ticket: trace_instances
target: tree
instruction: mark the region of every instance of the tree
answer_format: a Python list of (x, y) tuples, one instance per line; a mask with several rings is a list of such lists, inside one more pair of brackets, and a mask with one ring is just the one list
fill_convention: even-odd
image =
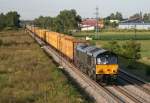
[(144, 22), (150, 22), (150, 13), (145, 13), (143, 17)]
[(110, 41), (108, 45), (104, 46), (107, 47), (105, 48), (112, 52), (117, 53), (115, 54), (120, 54), (120, 50), (121, 48), (117, 41)]
[(141, 45), (135, 41), (134, 40), (130, 40), (132, 41), (129, 41), (122, 45), (122, 55), (130, 59), (131, 59), (135, 60), (140, 59), (141, 55), (140, 54), (141, 49), (140, 51), (141, 47)]
[(115, 19), (120, 20), (120, 21), (123, 20), (123, 17), (121, 13), (120, 12), (116, 12)]
[(4, 15), (2, 12), (0, 15), (0, 30), (1, 30), (7, 27), (16, 28), (20, 27), (20, 22), (19, 18), (20, 20), (20, 16), (16, 11), (12, 12), (13, 11), (9, 12), (8, 13)]
[(19, 27), (20, 25), (20, 19), (19, 21), (20, 16), (17, 12), (13, 11), (15, 12), (10, 11), (12, 12), (8, 12), (6, 15), (6, 23), (7, 27)]
[(121, 20), (119, 21), (123, 20), (123, 17), (121, 13), (119, 12), (115, 12), (117, 13), (111, 13), (110, 16), (106, 17), (106, 20)]
[(135, 18), (142, 18), (142, 13), (137, 13), (131, 16), (130, 15), (130, 19)]
[(53, 26), (52, 30), (58, 32), (63, 33), (64, 31), (64, 25), (60, 18), (56, 17), (58, 18), (54, 18), (53, 22)]
[(120, 21), (123, 20), (123, 17), (121, 13), (119, 12), (115, 12), (117, 13), (112, 13), (108, 16), (105, 18), (104, 19), (104, 24), (107, 26), (113, 27), (117, 27), (118, 26), (118, 22), (114, 21), (115, 22), (110, 22), (110, 20), (116, 20)]
[(75, 10), (73, 9), (71, 10), (65, 10), (61, 11), (59, 15), (57, 17), (58, 20), (60, 25), (62, 25), (63, 29), (64, 34), (65, 33), (69, 33), (71, 30), (78, 29), (78, 25), (80, 21), (81, 23), (81, 17), (78, 15), (77, 14)]
[(124, 56), (128, 61), (128, 62), (127, 66), (131, 68), (135, 68), (136, 62), (136, 60), (140, 59), (141, 55), (140, 54), (141, 49), (141, 45), (135, 41), (134, 40), (130, 40), (132, 41), (129, 41), (122, 45), (122, 49), (121, 52), (122, 56)]
[(47, 28), (51, 29), (50, 30), (62, 33), (70, 34), (71, 31), (74, 30), (78, 29), (78, 25), (81, 21), (81, 17), (78, 15), (77, 15), (76, 11), (72, 9), (73, 10), (66, 10), (60, 11), (59, 15), (55, 17), (51, 18), (53, 17), (45, 17), (41, 16), (38, 18), (34, 20), (34, 24), (40, 27)]
[(110, 21), (112, 18), (112, 20), (116, 19), (116, 17), (114, 13), (111, 13), (109, 17), (110, 17)]
[(1, 30), (6, 26), (6, 22), (5, 24), (6, 20), (5, 22), (5, 16), (2, 12), (0, 15), (0, 30)]

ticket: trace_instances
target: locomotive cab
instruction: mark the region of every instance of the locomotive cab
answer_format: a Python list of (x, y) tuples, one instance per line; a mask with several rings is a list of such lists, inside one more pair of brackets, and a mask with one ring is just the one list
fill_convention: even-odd
[(110, 54), (107, 53), (106, 54), (102, 54), (101, 56), (101, 54), (96, 57), (96, 74), (117, 74), (118, 63), (118, 59), (116, 55), (111, 53), (112, 54), (108, 53)]
[[(101, 77), (100, 79), (104, 81), (112, 81), (116, 80), (116, 79), (118, 72), (118, 67), (119, 69), (118, 63), (118, 59), (117, 55), (116, 55), (113, 53), (106, 51), (108, 52), (102, 53), (104, 54), (99, 54), (96, 58), (96, 70), (97, 80), (100, 76)], [(101, 79), (102, 78), (104, 79)]]

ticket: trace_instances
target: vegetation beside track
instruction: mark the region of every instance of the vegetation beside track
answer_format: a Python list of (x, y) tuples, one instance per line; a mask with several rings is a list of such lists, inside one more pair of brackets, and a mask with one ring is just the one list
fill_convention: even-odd
[(87, 100), (86, 96), (80, 94), (80, 93), (72, 84), (62, 72), (61, 70), (57, 68), (57, 64), (44, 53), (43, 52), (37, 44), (30, 36), (26, 34), (21, 30), (17, 31), (8, 31), (0, 32), (0, 103), (86, 103), (91, 102)]
[(96, 34), (97, 33), (91, 32), (78, 32), (72, 35), (75, 37), (80, 38), (85, 38), (87, 36), (93, 38), (93, 40), (129, 40), (133, 39), (140, 40), (150, 40), (150, 31), (142, 31), (144, 32), (140, 31), (138, 31), (137, 30), (136, 35), (135, 35), (134, 31), (123, 31), (125, 32), (121, 31), (115, 32), (117, 31), (110, 32), (111, 31), (107, 32), (99, 32), (98, 34), (98, 38)]
[[(126, 67), (123, 69), (125, 69), (131, 73), (132, 73), (148, 81), (150, 81), (150, 54), (149, 50), (150, 52), (150, 46), (149, 48), (150, 42), (150, 40), (137, 40), (137, 42), (141, 44), (141, 52), (140, 50), (141, 57), (138, 61), (137, 59), (137, 62), (133, 63), (132, 66), (128, 67), (129, 61), (130, 60), (120, 57), (119, 60), (120, 64), (124, 67)], [(90, 41), (94, 44), (100, 47), (104, 47), (109, 44), (110, 41), (106, 40), (92, 40), (94, 41)], [(122, 41), (118, 40), (118, 42), (117, 40), (118, 44), (122, 45), (123, 44), (128, 41), (126, 40)]]
[(132, 73), (148, 81), (150, 81), (150, 49), (149, 44), (150, 46), (150, 31), (148, 31), (140, 30), (136, 31), (136, 36), (134, 30), (118, 30), (116, 29), (112, 31), (111, 30), (109, 31), (106, 30), (98, 33), (98, 40), (96, 34), (94, 31), (88, 32), (78, 32), (73, 35), (74, 36), (77, 38), (82, 39), (84, 38), (84, 40), (86, 36), (94, 38), (94, 40), (90, 41), (91, 44), (96, 45), (99, 47), (103, 47), (104, 48), (110, 44), (108, 43), (115, 40), (119, 45), (125, 44), (128, 40), (136, 39), (136, 40), (140, 45), (141, 43), (141, 52), (140, 50), (141, 57), (140, 59), (133, 63), (132, 64), (132, 65), (128, 67), (129, 61), (130, 60), (120, 57), (119, 59), (120, 63), (124, 68), (125, 69), (131, 73)]

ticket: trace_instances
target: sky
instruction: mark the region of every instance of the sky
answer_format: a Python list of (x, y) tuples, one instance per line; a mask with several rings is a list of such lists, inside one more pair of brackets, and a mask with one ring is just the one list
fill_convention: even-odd
[(16, 11), (21, 15), (21, 19), (26, 20), (31, 20), (40, 16), (40, 15), (45, 16), (53, 16), (51, 17), (58, 15), (61, 10), (68, 9), (75, 9), (79, 15), (83, 18), (86, 18), (95, 17), (95, 12), (96, 12), (95, 8), (98, 7), (99, 9), (99, 16), (101, 17), (105, 17), (109, 15), (110, 15), (110, 13), (118, 11), (122, 13), (124, 17), (129, 17), (129, 16), (139, 12), (142, 11), (143, 13), (148, 12), (150, 12), (150, 0), (0, 0), (0, 13), (5, 13), (9, 11)]

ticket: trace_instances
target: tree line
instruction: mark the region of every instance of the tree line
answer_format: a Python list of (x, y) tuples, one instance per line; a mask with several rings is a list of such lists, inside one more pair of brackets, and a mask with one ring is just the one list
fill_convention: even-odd
[(11, 11), (5, 14), (3, 13), (0, 14), (0, 30), (7, 28), (16, 28), (20, 27), (20, 15), (15, 11)]
[[(81, 18), (74, 9), (70, 9), (72, 10), (66, 10), (60, 11), (60, 12), (56, 17), (52, 17), (48, 16), (47, 17), (41, 16), (35, 19), (33, 23), (31, 24), (33, 24), (40, 27), (52, 30), (53, 31), (69, 34), (73, 31), (75, 30), (79, 30), (79, 25), (82, 20)], [(108, 16), (104, 18), (102, 18), (104, 22), (105, 27), (114, 27), (118, 26), (118, 23), (120, 22), (110, 22), (110, 20), (115, 20), (122, 21), (127, 19), (128, 18), (124, 18), (121, 12), (115, 12), (117, 13), (112, 13)], [(140, 13), (136, 13), (129, 17), (129, 19), (136, 18), (140, 18), (145, 22), (150, 22), (150, 13), (146, 13), (142, 15), (141, 11)]]
[[(150, 22), (150, 13), (144, 13), (144, 15), (141, 11), (140, 13), (136, 13), (129, 17), (129, 19), (134, 18), (140, 18), (145, 22)], [(121, 21), (127, 19), (125, 18), (124, 18), (121, 12), (115, 12), (117, 13), (112, 13), (108, 16), (103, 19), (108, 20), (117, 20)]]
[(140, 20), (146, 23), (150, 23), (150, 13), (145, 13), (143, 14), (142, 12), (133, 14), (133, 15), (128, 18), (124, 18), (122, 13), (120, 12), (115, 12), (117, 13), (112, 13), (108, 16), (104, 18), (103, 17), (105, 26), (109, 26), (114, 27), (118, 26), (118, 23), (116, 22), (111, 23), (110, 20), (115, 20), (122, 21), (128, 19), (137, 18), (142, 19)]
[(47, 29), (58, 32), (62, 33), (71, 34), (71, 32), (75, 31), (73, 30), (77, 30), (80, 28), (78, 28), (79, 26), (78, 25), (81, 21), (81, 15), (80, 17), (74, 9), (70, 9), (72, 10), (66, 10), (60, 11), (60, 12), (56, 17), (52, 17), (48, 16), (47, 17), (41, 16), (38, 18), (37, 18), (34, 20), (32, 25), (33, 25)]

